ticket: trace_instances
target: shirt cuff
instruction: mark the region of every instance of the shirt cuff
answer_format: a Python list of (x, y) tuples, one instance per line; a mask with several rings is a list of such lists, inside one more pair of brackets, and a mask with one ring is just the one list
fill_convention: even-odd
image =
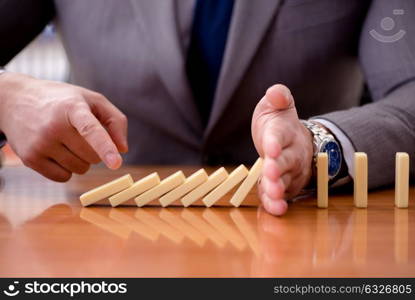
[(330, 130), (342, 147), (343, 157), (348, 168), (348, 172), (350, 177), (354, 179), (354, 166), (353, 159), (355, 151), (354, 147), (350, 140), (349, 139), (336, 125), (329, 121), (325, 119), (313, 118), (312, 120), (322, 124), (324, 126)]

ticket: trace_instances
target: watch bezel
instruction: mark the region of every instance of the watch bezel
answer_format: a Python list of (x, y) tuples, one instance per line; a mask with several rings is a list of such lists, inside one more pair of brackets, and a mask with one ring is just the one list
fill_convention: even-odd
[[(325, 149), (326, 145), (330, 143), (334, 143), (337, 147), (338, 156), (339, 162), (337, 168), (337, 169), (333, 175), (328, 174), (330, 180), (336, 177), (339, 173), (341, 169), (342, 161), (343, 160), (341, 150), (340, 144), (333, 138), (326, 138), (322, 140), (319, 146), (318, 152), (328, 152), (322, 150)], [(330, 164), (330, 153), (327, 153), (329, 157), (329, 166)]]

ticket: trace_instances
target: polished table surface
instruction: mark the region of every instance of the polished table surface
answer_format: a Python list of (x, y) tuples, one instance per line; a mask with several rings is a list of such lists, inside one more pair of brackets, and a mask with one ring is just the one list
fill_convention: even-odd
[[(265, 276), (302, 277), (330, 276), (351, 277), (415, 276), (415, 213), (414, 188), (410, 190), (410, 209), (394, 209), (394, 190), (385, 190), (369, 193), (369, 209), (358, 209), (353, 207), (352, 195), (342, 194), (331, 196), (328, 209), (316, 209), (316, 200), (311, 198), (290, 204), (288, 213), (282, 217), (274, 217), (268, 214), (259, 206), (255, 190), (251, 192), (247, 203), (256, 205), (242, 208), (220, 207), (211, 208), (195, 207), (188, 208), (174, 207), (169, 208), (151, 207), (142, 208), (130, 207), (113, 208), (102, 206), (82, 208), (78, 199), (81, 193), (129, 172), (136, 179), (155, 171), (160, 171), (160, 176), (166, 176), (181, 167), (132, 167), (114, 171), (97, 168), (82, 176), (75, 176), (67, 183), (54, 183), (21, 166), (9, 167), (0, 170), (1, 181), (0, 202), (0, 277), (46, 276), (59, 277), (148, 277), (215, 276), (261, 277)], [(184, 171), (187, 176), (197, 168), (185, 167)]]

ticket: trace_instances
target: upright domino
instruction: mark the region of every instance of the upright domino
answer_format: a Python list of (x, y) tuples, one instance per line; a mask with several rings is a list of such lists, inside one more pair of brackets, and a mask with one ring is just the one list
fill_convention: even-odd
[(147, 191), (135, 198), (135, 201), (138, 207), (142, 207), (152, 201), (157, 199), (168, 192), (180, 185), (185, 181), (185, 177), (182, 171), (178, 171), (171, 175), (160, 182), (160, 184)]
[(204, 182), (207, 181), (208, 177), (207, 173), (204, 169), (200, 169), (187, 178), (183, 184), (177, 187), (160, 198), (159, 201), (162, 206), (165, 207), (169, 205), (175, 201), (179, 199), (192, 190)]
[(109, 201), (112, 206), (115, 207), (123, 203), (128, 200), (141, 194), (160, 183), (160, 179), (158, 174), (155, 172), (137, 181), (128, 188), (110, 197)]
[(354, 184), (354, 203), (355, 207), (362, 208), (366, 208), (368, 204), (368, 162), (366, 153), (360, 152), (356, 152), (354, 156), (354, 167), (355, 171)]
[(193, 203), (204, 196), (228, 178), (228, 172), (224, 169), (226, 168), (221, 167), (209, 176), (207, 181), (203, 183), (199, 186), (190, 192), (181, 199), (182, 204), (186, 207), (190, 206)]
[(395, 206), (399, 208), (408, 208), (409, 188), (409, 156), (407, 153), (399, 152), (396, 153), (395, 188)]
[(109, 197), (123, 190), (129, 188), (133, 184), (133, 180), (130, 174), (128, 174), (121, 177), (103, 185), (93, 189), (85, 193), (80, 196), (80, 201), (83, 206), (87, 206), (92, 204), (98, 201)]
[(261, 174), (263, 162), (263, 160), (260, 156), (251, 168), (248, 175), (245, 179), (241, 185), (234, 194), (231, 199), (230, 202), (233, 206), (237, 207), (241, 206), (240, 205), (246, 197), (257, 181), (259, 177)]
[(202, 199), (203, 203), (208, 207), (210, 207), (227, 193), (238, 184), (248, 175), (248, 171), (246, 167), (243, 165), (238, 166), (234, 171), (232, 171), (228, 178)]
[(328, 154), (324, 152), (325, 153), (321, 152), (322, 153), (318, 153), (317, 158), (317, 206), (320, 208), (327, 208), (328, 206)]

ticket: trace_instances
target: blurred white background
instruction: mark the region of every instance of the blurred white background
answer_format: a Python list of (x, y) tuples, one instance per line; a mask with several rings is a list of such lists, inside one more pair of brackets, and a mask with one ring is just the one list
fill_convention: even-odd
[(33, 76), (39, 79), (43, 79), (61, 81), (67, 81), (69, 77), (69, 65), (61, 42), (57, 34), (53, 25), (48, 25), (41, 34), (22, 51), (4, 68), (9, 71), (18, 72)]

